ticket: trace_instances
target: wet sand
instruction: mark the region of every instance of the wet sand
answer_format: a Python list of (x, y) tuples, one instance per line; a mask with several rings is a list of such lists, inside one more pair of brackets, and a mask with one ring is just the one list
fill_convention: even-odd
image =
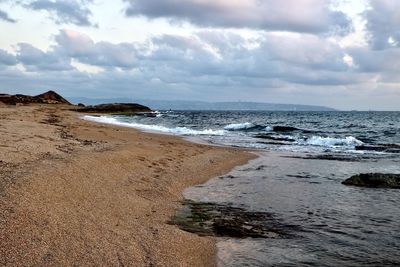
[(215, 242), (213, 238), (199, 236), (183, 231), (167, 223), (180, 204), (182, 191), (187, 187), (204, 182), (213, 177), (227, 172), (236, 165), (244, 164), (256, 155), (238, 149), (217, 147), (191, 143), (178, 137), (144, 133), (132, 129), (99, 124), (78, 119), (80, 115), (59, 106), (38, 105), (34, 106), (0, 107), (0, 265), (7, 266), (213, 266), (215, 262)]

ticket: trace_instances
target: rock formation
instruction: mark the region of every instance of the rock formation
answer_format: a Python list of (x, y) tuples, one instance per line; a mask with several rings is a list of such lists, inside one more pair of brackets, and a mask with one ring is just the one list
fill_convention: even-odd
[(361, 173), (363, 174), (355, 175), (346, 180), (342, 182), (342, 184), (347, 185), (366, 187), (383, 188), (396, 188), (400, 189), (400, 174), (380, 173)]
[(25, 95), (21, 94), (12, 95), (4, 94), (0, 94), (0, 102), (1, 102), (8, 105), (27, 104), (37, 103), (40, 104), (63, 104), (72, 105), (68, 101), (54, 91), (50, 91), (34, 96)]
[(111, 104), (103, 104), (92, 106), (88, 106), (77, 109), (77, 111), (81, 112), (90, 113), (99, 113), (124, 114), (128, 114), (144, 112), (149, 112), (153, 111), (149, 108), (145, 106), (139, 104), (131, 103), (115, 103)]

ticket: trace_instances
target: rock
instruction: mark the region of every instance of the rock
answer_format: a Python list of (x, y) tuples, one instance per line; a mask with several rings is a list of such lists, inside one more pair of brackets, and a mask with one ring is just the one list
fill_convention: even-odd
[(342, 184), (347, 185), (358, 186), (362, 187), (385, 188), (393, 188), (400, 189), (400, 174), (380, 173), (361, 173), (363, 174), (355, 175), (346, 180), (342, 182)]
[(378, 144), (374, 145), (359, 145), (355, 146), (355, 150), (372, 151), (384, 152), (391, 153), (400, 153), (400, 145), (396, 144)]
[(212, 203), (196, 202), (185, 200), (183, 203), (183, 208), (179, 210), (170, 223), (178, 226), (183, 230), (201, 235), (243, 238), (251, 237), (256, 238), (265, 238), (288, 237), (292, 235), (291, 231), (297, 227), (290, 225), (283, 225), (275, 220), (270, 213), (262, 212), (248, 211), (241, 208)]
[(353, 162), (357, 162), (368, 159), (374, 160), (373, 159), (365, 156), (361, 157), (353, 155), (343, 155), (337, 154), (339, 155), (327, 154), (322, 154), (312, 155), (308, 154), (305, 156), (282, 156), (280, 157), (287, 158), (293, 158), (311, 160), (327, 160), (336, 161)]
[(294, 131), (301, 130), (299, 129), (294, 127), (286, 126), (274, 126), (273, 129), (273, 131), (277, 132), (281, 132)]
[(71, 105), (68, 101), (54, 91), (49, 91), (42, 94), (36, 96), (32, 96), (20, 94), (12, 95), (4, 94), (0, 94), (0, 102), (3, 102), (4, 104), (11, 105), (32, 104), (32, 103), (47, 104), (62, 104)]
[(53, 91), (49, 91), (44, 93), (33, 97), (33, 98), (39, 100), (44, 102), (42, 103), (53, 104), (66, 104), (71, 105), (71, 103), (69, 102), (64, 98), (60, 95)]
[(149, 108), (145, 106), (139, 104), (133, 103), (114, 103), (110, 104), (103, 104), (92, 106), (88, 106), (81, 108), (77, 109), (76, 111), (80, 112), (91, 113), (98, 113), (119, 114), (128, 114), (152, 112), (153, 111)]
[(80, 107), (84, 107), (86, 106), (82, 103), (78, 103), (77, 106)]

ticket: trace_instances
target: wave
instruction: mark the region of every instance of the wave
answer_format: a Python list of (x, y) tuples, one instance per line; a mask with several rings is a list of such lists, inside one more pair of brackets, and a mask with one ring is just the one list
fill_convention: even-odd
[(230, 124), (225, 126), (224, 129), (230, 131), (244, 130), (249, 129), (256, 127), (256, 125), (252, 123), (248, 122), (246, 122), (244, 123)]
[(306, 145), (320, 146), (327, 147), (349, 146), (355, 147), (354, 146), (365, 144), (363, 142), (359, 140), (352, 136), (350, 136), (343, 138), (324, 137), (318, 136), (313, 136), (303, 141), (301, 141), (301, 144)]
[(237, 123), (226, 125), (224, 128), (224, 130), (231, 131), (244, 131), (255, 130), (266, 131), (270, 131), (272, 128), (268, 126), (257, 125), (249, 122), (244, 122), (246, 123)]
[(142, 124), (131, 122), (124, 122), (120, 121), (115, 118), (107, 116), (91, 116), (87, 115), (82, 117), (83, 119), (96, 122), (121, 126), (139, 129), (141, 130), (159, 132), (177, 135), (224, 135), (226, 131), (222, 130), (214, 130), (210, 129), (202, 130), (196, 130), (185, 127), (181, 127), (169, 128), (164, 126), (154, 125), (150, 125)]

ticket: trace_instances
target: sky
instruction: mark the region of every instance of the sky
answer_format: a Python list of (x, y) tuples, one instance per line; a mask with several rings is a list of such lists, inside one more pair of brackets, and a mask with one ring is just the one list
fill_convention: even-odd
[(400, 110), (400, 0), (149, 0), (0, 0), (0, 93), (15, 93), (38, 94), (48, 90), (54, 90), (67, 97), (114, 98), (128, 97), (134, 99), (228, 101), (248, 101), (318, 105), (323, 105), (343, 110)]

